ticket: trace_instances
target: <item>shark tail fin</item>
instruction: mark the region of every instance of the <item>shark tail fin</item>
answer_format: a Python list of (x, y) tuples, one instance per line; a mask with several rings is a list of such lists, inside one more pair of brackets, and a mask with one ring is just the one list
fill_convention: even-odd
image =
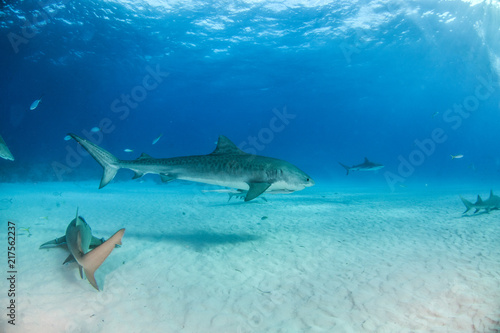
[(120, 160), (110, 153), (102, 148), (93, 143), (74, 134), (70, 133), (69, 135), (74, 139), (96, 160), (103, 168), (103, 175), (101, 179), (99, 189), (107, 185), (115, 176), (117, 172), (121, 167), (120, 164)]
[(350, 174), (349, 173), (350, 167), (339, 162), (340, 165), (345, 168), (347, 172), (346, 175)]
[(124, 228), (118, 231), (110, 238), (105, 242), (83, 256), (82, 263), (84, 270), (85, 275), (91, 284), (95, 289), (99, 290), (94, 275), (95, 272), (105, 260), (109, 255), (115, 247), (115, 245), (121, 245), (121, 240), (124, 234), (125, 230)]
[(474, 208), (474, 204), (471, 202), (460, 196), (460, 197), (462, 201), (466, 207), (466, 210), (462, 213), (464, 214), (466, 213), (473, 208)]

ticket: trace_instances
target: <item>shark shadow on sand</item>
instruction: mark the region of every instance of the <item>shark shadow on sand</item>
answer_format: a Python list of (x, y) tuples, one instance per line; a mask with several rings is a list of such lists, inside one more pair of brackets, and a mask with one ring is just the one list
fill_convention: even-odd
[(200, 230), (202, 231), (183, 233), (135, 233), (129, 235), (128, 237), (135, 237), (143, 239), (149, 239), (156, 242), (161, 242), (166, 241), (186, 245), (193, 248), (196, 252), (200, 252), (209, 247), (220, 245), (234, 245), (242, 243), (255, 241), (261, 239), (261, 236), (243, 233), (239, 234), (233, 233), (218, 233)]

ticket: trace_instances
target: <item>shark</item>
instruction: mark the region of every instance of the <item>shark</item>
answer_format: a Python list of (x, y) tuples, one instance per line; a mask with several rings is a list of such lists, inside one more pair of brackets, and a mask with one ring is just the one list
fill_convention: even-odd
[(370, 161), (365, 156), (364, 162), (360, 164), (350, 167), (339, 162), (340, 165), (345, 168), (347, 172), (346, 175), (348, 175), (350, 170), (355, 171), (373, 171), (378, 170), (384, 167), (384, 165), (376, 163), (374, 163)]
[(461, 196), (460, 197), (462, 201), (466, 207), (466, 210), (462, 213), (465, 214), (470, 210), (474, 208), (475, 209), (474, 214), (475, 214), (482, 209), (483, 209), (488, 213), (492, 210), (496, 210), (500, 209), (500, 197), (495, 195), (494, 196), (493, 190), (490, 190), (490, 197), (486, 200), (482, 200), (482, 198), (478, 194), (476, 203), (473, 203), (467, 200)]
[(64, 264), (74, 261), (78, 262), (81, 279), (83, 279), (83, 271), (89, 282), (95, 289), (99, 291), (94, 275), (95, 272), (109, 255), (115, 247), (121, 245), (121, 240), (125, 231), (125, 227), (119, 230), (107, 240), (97, 238), (93, 235), (90, 227), (84, 219), (78, 215), (78, 210), (77, 208), (76, 216), (67, 227), (65, 235), (40, 245), (40, 249), (56, 246), (66, 245), (71, 253), (63, 263)]
[(302, 190), (315, 184), (311, 177), (289, 162), (274, 158), (250, 154), (241, 150), (229, 139), (223, 135), (219, 136), (215, 150), (211, 153), (206, 155), (196, 155), (157, 159), (143, 153), (136, 160), (120, 160), (104, 149), (85, 139), (71, 133), (67, 134), (78, 142), (104, 169), (99, 187), (100, 189), (107, 185), (115, 176), (118, 170), (123, 168), (132, 170), (134, 174), (133, 179), (137, 179), (148, 173), (159, 174), (163, 182), (168, 182), (178, 179), (238, 189), (244, 197), (244, 201), (249, 201), (255, 199), (265, 192), (272, 193), (289, 193)]
[(0, 135), (0, 157), (4, 159), (14, 161), (14, 158), (12, 154), (6, 144), (2, 137)]

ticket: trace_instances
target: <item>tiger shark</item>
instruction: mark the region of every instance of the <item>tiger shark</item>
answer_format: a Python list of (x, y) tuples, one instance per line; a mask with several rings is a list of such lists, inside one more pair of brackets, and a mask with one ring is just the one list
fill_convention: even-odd
[(74, 218), (67, 227), (65, 235), (56, 239), (45, 243), (40, 246), (40, 249), (55, 246), (66, 244), (70, 252), (70, 254), (62, 264), (76, 260), (79, 266), (80, 275), (83, 280), (82, 268), (89, 282), (95, 289), (100, 290), (93, 275), (96, 271), (117, 245), (121, 245), (121, 240), (125, 232), (124, 228), (120, 229), (110, 238), (106, 241), (92, 236), (92, 232), (90, 227), (82, 217), (78, 215), (78, 209)]
[(384, 167), (384, 165), (371, 162), (365, 157), (365, 159), (363, 163), (350, 167), (339, 162), (340, 165), (345, 168), (347, 172), (346, 175), (348, 175), (350, 170), (355, 171), (373, 171), (378, 170)]
[(163, 182), (168, 182), (178, 179), (239, 189), (243, 193), (245, 201), (253, 200), (265, 192), (274, 193), (289, 193), (309, 187), (315, 184), (311, 177), (290, 163), (285, 161), (273, 158), (250, 154), (242, 151), (227, 137), (220, 135), (214, 152), (207, 155), (196, 155), (156, 159), (144, 153), (135, 160), (120, 160), (104, 149), (89, 141), (74, 134), (68, 134), (80, 144), (104, 169), (99, 188), (106, 186), (115, 176), (118, 170), (122, 168), (131, 170), (135, 173), (133, 179), (137, 179), (148, 173), (159, 174)]
[(1, 158), (9, 160), (14, 161), (14, 158), (12, 154), (6, 144), (2, 137), (0, 135), (0, 156)]
[(474, 214), (475, 214), (482, 209), (484, 209), (488, 213), (492, 210), (496, 210), (500, 209), (500, 197), (495, 195), (494, 194), (492, 190), (490, 190), (490, 197), (486, 200), (482, 200), (482, 198), (478, 194), (476, 203), (473, 203), (467, 200), (460, 196), (460, 197), (462, 201), (466, 207), (466, 209), (463, 214), (467, 213), (467, 212), (473, 208), (475, 209)]

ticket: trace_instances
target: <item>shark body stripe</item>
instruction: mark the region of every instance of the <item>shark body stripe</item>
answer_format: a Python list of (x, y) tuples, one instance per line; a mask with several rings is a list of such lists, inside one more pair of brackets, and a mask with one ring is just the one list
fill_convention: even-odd
[(119, 169), (124, 168), (134, 171), (134, 178), (138, 178), (148, 173), (159, 174), (164, 182), (178, 179), (234, 188), (246, 191), (245, 201), (250, 201), (267, 191), (288, 193), (301, 190), (314, 185), (314, 181), (306, 174), (289, 162), (273, 158), (249, 154), (240, 150), (226, 137), (220, 135), (216, 149), (209, 155), (197, 155), (157, 159), (143, 153), (137, 160), (120, 160), (107, 151), (91, 142), (74, 134), (68, 134), (74, 139), (103, 167), (104, 171), (99, 188), (106, 186), (115, 176)]

